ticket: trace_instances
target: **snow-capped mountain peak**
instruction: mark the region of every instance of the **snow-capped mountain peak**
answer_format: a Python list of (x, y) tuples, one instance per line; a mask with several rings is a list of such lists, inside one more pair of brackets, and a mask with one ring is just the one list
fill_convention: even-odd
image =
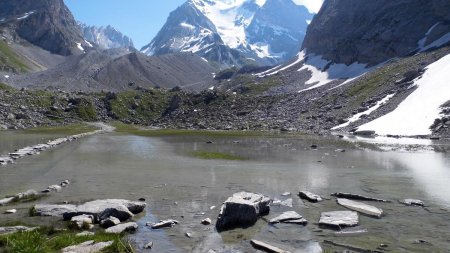
[(177, 52), (190, 52), (198, 54), (206, 59), (218, 62), (222, 65), (243, 65), (251, 62), (266, 65), (280, 63), (294, 56), (298, 50), (305, 34), (308, 22), (313, 16), (305, 7), (296, 5), (292, 0), (189, 0), (171, 14), (165, 25), (149, 45), (145, 46), (141, 51), (149, 55)]

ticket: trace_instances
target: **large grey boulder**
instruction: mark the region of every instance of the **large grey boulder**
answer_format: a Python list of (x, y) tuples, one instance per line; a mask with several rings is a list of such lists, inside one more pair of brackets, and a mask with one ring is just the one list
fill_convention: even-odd
[(359, 222), (359, 218), (357, 212), (349, 211), (334, 211), (332, 212), (326, 212), (322, 213), (319, 221), (319, 225), (329, 226), (336, 227), (348, 227), (357, 226)]
[(134, 222), (130, 222), (128, 223), (120, 224), (109, 228), (105, 230), (106, 233), (115, 234), (119, 234), (125, 232), (133, 232), (138, 229), (138, 224)]
[(66, 220), (70, 220), (72, 217), (85, 214), (94, 216), (95, 222), (99, 222), (112, 216), (118, 218), (119, 220), (124, 221), (143, 211), (146, 207), (146, 203), (119, 199), (108, 199), (106, 200), (97, 200), (85, 203), (81, 205), (45, 205), (47, 204), (36, 205), (34, 209), (34, 214), (37, 216), (49, 216), (62, 217)]
[(61, 250), (61, 253), (93, 253), (100, 252), (113, 244), (113, 241), (95, 243), (95, 241), (89, 241), (76, 245), (67, 247)]
[[(64, 205), (44, 204), (38, 204), (34, 206), (33, 211), (33, 215), (36, 216), (46, 216), (59, 217), (63, 217), (64, 214), (69, 213), (76, 213), (76, 206), (74, 205), (66, 204), (68, 205)], [(75, 214), (71, 217), (76, 216)]]
[(338, 204), (354, 211), (355, 211), (371, 216), (372, 216), (380, 219), (383, 214), (383, 210), (374, 206), (369, 205), (364, 203), (350, 200), (346, 199), (338, 198), (337, 201)]
[(235, 194), (231, 197), (226, 200), (222, 206), (217, 220), (216, 227), (218, 231), (222, 231), (228, 229), (238, 226), (249, 226), (255, 224), (259, 217), (266, 214), (270, 213), (270, 207), (271, 199), (263, 195), (259, 194), (245, 192), (241, 192)]

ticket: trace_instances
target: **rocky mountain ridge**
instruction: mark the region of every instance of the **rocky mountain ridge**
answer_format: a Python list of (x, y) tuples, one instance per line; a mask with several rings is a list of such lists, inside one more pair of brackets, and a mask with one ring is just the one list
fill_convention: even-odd
[(80, 23), (81, 30), (85, 39), (86, 40), (95, 44), (101, 49), (126, 48), (134, 50), (134, 44), (131, 38), (123, 34), (111, 26), (102, 27), (92, 26)]
[(166, 23), (153, 40), (140, 51), (148, 55), (158, 55), (177, 52), (192, 52), (210, 61), (214, 61), (222, 66), (240, 66), (248, 64), (271, 65), (283, 62), (293, 57), (298, 50), (305, 35), (307, 26), (313, 15), (303, 6), (299, 6), (290, 0), (269, 0), (265, 1), (245, 0), (222, 1), (190, 0), (171, 13)]

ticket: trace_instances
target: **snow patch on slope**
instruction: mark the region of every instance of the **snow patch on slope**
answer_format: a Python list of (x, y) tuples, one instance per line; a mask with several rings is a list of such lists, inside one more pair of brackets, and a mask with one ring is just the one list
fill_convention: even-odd
[(322, 56), (310, 55), (305, 63), (298, 71), (308, 70), (311, 74), (311, 78), (304, 84), (309, 85), (313, 85), (305, 89), (298, 91), (301, 92), (311, 90), (325, 85), (331, 82), (336, 80), (340, 80), (351, 79), (362, 75), (371, 69), (367, 68), (367, 64), (364, 64), (355, 62), (350, 65), (333, 63), (329, 61), (323, 59)]
[(359, 130), (373, 130), (380, 135), (400, 135), (404, 136), (427, 135), (432, 133), (430, 128), (436, 119), (440, 117), (441, 110), (440, 109), (441, 105), (450, 100), (449, 84), (450, 76), (450, 55), (448, 55), (428, 66), (425, 72), (421, 78), (415, 80), (414, 85), (417, 89), (401, 103), (394, 111), (379, 118), (360, 127)]
[(356, 114), (353, 116), (349, 118), (347, 122), (332, 128), (332, 130), (335, 130), (343, 128), (348, 126), (352, 123), (355, 122), (361, 118), (361, 116), (366, 115), (370, 115), (370, 114), (378, 109), (385, 104), (392, 98), (396, 95), (394, 94), (390, 94), (392, 95), (387, 95), (386, 97), (379, 101), (378, 101), (376, 105), (363, 112)]
[(437, 26), (441, 24), (440, 23), (439, 21), (438, 23), (434, 24), (427, 32), (424, 37), (418, 42), (418, 48), (419, 52), (423, 52), (428, 50), (432, 48), (435, 48), (440, 47), (449, 42), (450, 42), (450, 33), (448, 33), (444, 35), (440, 38), (434, 41), (428, 45), (426, 47), (425, 45), (428, 39), (428, 37)]

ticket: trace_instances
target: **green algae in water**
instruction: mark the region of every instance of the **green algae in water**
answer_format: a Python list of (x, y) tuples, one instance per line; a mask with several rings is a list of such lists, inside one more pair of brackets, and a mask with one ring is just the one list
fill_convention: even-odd
[(248, 160), (246, 158), (230, 154), (215, 152), (200, 151), (196, 151), (192, 153), (193, 156), (197, 158), (211, 160), (232, 160), (239, 161)]

